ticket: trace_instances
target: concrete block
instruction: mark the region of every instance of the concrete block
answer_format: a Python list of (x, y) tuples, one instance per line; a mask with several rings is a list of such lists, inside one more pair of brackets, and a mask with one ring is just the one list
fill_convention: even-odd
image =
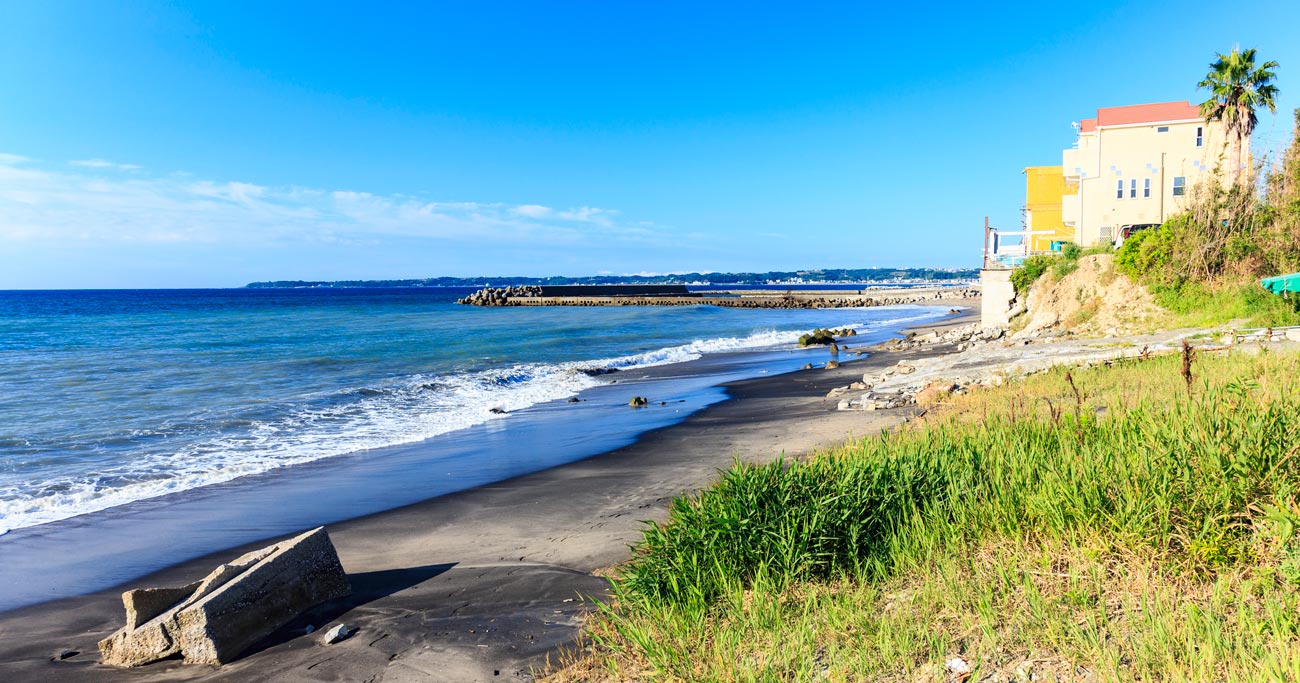
[(201, 581), (182, 588), (133, 590), (122, 595), (128, 616), (127, 626), (99, 643), (104, 664), (125, 667), (138, 666), (179, 653), (186, 662), (219, 665), (233, 660), (259, 639), (264, 638), (312, 606), (350, 594), (350, 587), (331, 541), (323, 527), (245, 555), (216, 569)]

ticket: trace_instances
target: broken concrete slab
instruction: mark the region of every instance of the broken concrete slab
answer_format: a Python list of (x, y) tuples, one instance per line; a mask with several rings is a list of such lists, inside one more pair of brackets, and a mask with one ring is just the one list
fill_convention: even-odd
[(324, 527), (247, 554), (217, 568), (200, 582), (176, 589), (147, 589), (124, 592), (123, 599), (128, 616), (128, 625), (99, 643), (104, 664), (115, 666), (138, 666), (178, 654), (188, 663), (220, 664), (232, 661), (253, 644), (313, 606), (351, 593), (348, 581)]
[(130, 590), (123, 593), (122, 598), (126, 612), (126, 630), (134, 630), (184, 599), (193, 595), (202, 582), (195, 582), (181, 588), (151, 588)]

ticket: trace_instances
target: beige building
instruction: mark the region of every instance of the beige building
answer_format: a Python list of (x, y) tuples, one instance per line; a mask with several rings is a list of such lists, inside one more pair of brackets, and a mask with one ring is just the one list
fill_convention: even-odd
[(1157, 224), (1185, 208), (1192, 186), (1227, 159), (1224, 130), (1221, 122), (1205, 122), (1196, 106), (1184, 101), (1097, 109), (1097, 117), (1080, 122), (1077, 144), (1063, 153), (1062, 172), (1067, 185), (1077, 192), (1062, 196), (1062, 223), (1074, 231), (1075, 241), (1085, 247), (1114, 240), (1124, 225)]

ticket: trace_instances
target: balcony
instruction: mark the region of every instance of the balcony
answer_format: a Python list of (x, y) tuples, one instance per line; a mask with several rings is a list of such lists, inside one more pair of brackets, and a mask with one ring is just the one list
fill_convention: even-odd
[(1062, 158), (1062, 172), (1067, 181), (1077, 183), (1081, 177), (1097, 177), (1096, 162), (1096, 149), (1068, 149), (1063, 151)]

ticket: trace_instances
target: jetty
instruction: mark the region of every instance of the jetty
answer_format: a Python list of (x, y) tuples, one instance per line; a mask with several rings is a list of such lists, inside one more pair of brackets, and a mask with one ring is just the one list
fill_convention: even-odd
[(810, 309), (867, 307), (908, 304), (952, 303), (981, 296), (979, 290), (967, 286), (947, 287), (844, 290), (824, 290), (756, 289), (692, 292), (682, 285), (604, 285), (600, 286), (526, 286), (482, 289), (459, 300), (457, 304), (490, 307), (519, 306), (697, 306), (704, 305), (733, 308), (768, 309)]

